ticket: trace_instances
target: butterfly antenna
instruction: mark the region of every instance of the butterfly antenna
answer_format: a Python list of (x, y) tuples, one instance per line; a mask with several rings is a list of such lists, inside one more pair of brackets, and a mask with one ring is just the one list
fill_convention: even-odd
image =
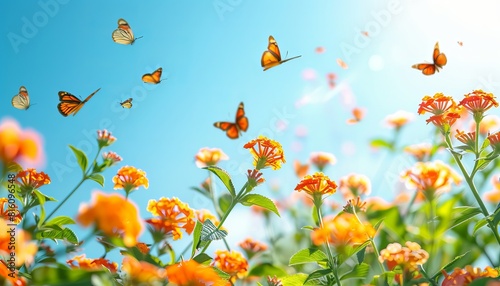
[(144, 37), (142, 36), (136, 38), (133, 40), (136, 40)]
[(285, 60), (286, 59), (288, 55), (288, 51), (287, 51), (285, 56)]

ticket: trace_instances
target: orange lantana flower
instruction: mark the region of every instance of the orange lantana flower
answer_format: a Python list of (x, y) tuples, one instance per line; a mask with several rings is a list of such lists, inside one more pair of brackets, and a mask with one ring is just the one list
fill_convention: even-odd
[(201, 148), (195, 156), (195, 163), (197, 167), (202, 168), (204, 167), (217, 165), (217, 163), (221, 160), (228, 160), (229, 158), (221, 149), (204, 147), (205, 148)]
[[(34, 257), (38, 249), (36, 241), (31, 241), (31, 236), (28, 232), (16, 227), (13, 228), (10, 223), (0, 218), (0, 256), (7, 264), (8, 268), (15, 268), (25, 264), (28, 266), (34, 261)], [(11, 239), (14, 234), (15, 238), (14, 243)], [(9, 259), (13, 257), (13, 260)], [(15, 249), (12, 248), (14, 245)]]
[(98, 270), (103, 268), (107, 268), (111, 273), (116, 273), (118, 268), (118, 264), (116, 262), (112, 262), (108, 260), (103, 258), (99, 258), (95, 259), (88, 258), (87, 259), (85, 254), (77, 256), (76, 256), (71, 259), (70, 259), (65, 262), (72, 268), (77, 268), (91, 270)]
[(20, 286), (24, 286), (28, 285), (26, 279), (22, 276), (19, 275), (19, 271), (14, 267), (13, 266), (14, 272), (15, 273), (12, 273), (8, 266), (6, 262), (2, 260), (0, 260), (0, 280), (8, 281), (11, 284), (3, 284), (6, 285)]
[(312, 152), (310, 155), (310, 160), (311, 164), (315, 166), (321, 173), (327, 165), (334, 165), (337, 161), (336, 157), (332, 154), (327, 152)]
[(442, 273), (444, 274), (445, 278), (442, 283), (442, 286), (452, 286), (456, 285), (465, 286), (469, 285), (471, 282), (477, 279), (486, 277), (495, 278), (499, 277), (499, 272), (495, 269), (487, 265), (483, 271), (478, 267), (474, 267), (467, 265), (464, 269), (456, 268), (454, 270), (451, 274), (447, 274), (443, 269)]
[(400, 129), (405, 125), (412, 121), (414, 116), (413, 113), (408, 112), (406, 111), (400, 110), (396, 112), (387, 116), (386, 116), (385, 120), (384, 120), (387, 125), (396, 129)]
[(404, 148), (404, 152), (408, 153), (414, 157), (416, 161), (423, 161), (427, 160), (430, 156), (432, 151), (432, 147), (434, 147), (429, 143), (418, 143), (420, 144), (415, 144), (407, 146)]
[[(481, 90), (475, 90), (469, 94), (465, 94), (465, 98), (461, 101), (460, 100), (459, 106), (463, 106), (465, 108), (476, 118), (482, 119), (484, 113), (492, 107), (498, 107), (499, 103), (495, 100), (495, 96), (491, 93), (487, 93)], [(476, 122), (480, 122), (477, 119)]]
[(238, 244), (244, 251), (248, 258), (249, 259), (250, 259), (258, 253), (265, 251), (268, 248), (266, 244), (256, 241), (252, 238), (248, 238)]
[(108, 236), (118, 236), (122, 237), (126, 246), (131, 247), (137, 245), (137, 240), (143, 229), (139, 212), (135, 204), (118, 194), (107, 194), (100, 192), (94, 192), (92, 195), (92, 204), (81, 204), (76, 220), (83, 226), (88, 226), (95, 223), (96, 228)]
[(105, 166), (111, 166), (117, 164), (117, 163), (122, 161), (122, 158), (116, 153), (111, 151), (109, 152), (105, 152), (102, 154)]
[(500, 131), (498, 132), (497, 132), (487, 136), (487, 139), (489, 140), (490, 146), (495, 150), (499, 150), (500, 152)]
[(333, 217), (325, 217), (322, 222), (322, 227), (315, 229), (311, 234), (313, 244), (318, 245), (328, 243), (335, 246), (340, 252), (346, 246), (355, 246), (364, 243), (375, 235), (375, 230), (370, 223), (362, 224), (355, 215), (348, 213), (341, 213), (340, 215)]
[(31, 164), (35, 164), (39, 162), (43, 159), (42, 146), (42, 140), (39, 134), (30, 130), (21, 130), (17, 121), (10, 119), (5, 119), (0, 124), (0, 162), (5, 165), (14, 162), (20, 163), (25, 161)]
[(164, 234), (165, 235), (172, 235), (174, 240), (182, 238), (181, 228), (185, 230), (190, 235), (194, 229), (195, 223), (195, 214), (188, 204), (181, 202), (178, 198), (174, 197), (171, 199), (163, 197), (158, 200), (160, 201), (152, 200), (148, 201), (147, 211), (151, 212), (155, 217), (145, 221), (152, 226), (155, 230)]
[(307, 175), (299, 182), (295, 188), (297, 192), (303, 191), (310, 195), (313, 199), (316, 197), (320, 197), (324, 195), (330, 195), (336, 192), (337, 186), (335, 182), (330, 180), (329, 177), (319, 172), (317, 172), (311, 176), (312, 175)]
[(219, 277), (214, 269), (210, 267), (205, 266), (193, 260), (187, 260), (174, 265), (168, 266), (166, 269), (169, 282), (181, 286), (203, 286), (207, 285), (220, 286), (230, 285), (228, 282)]
[(429, 112), (435, 115), (439, 115), (445, 113), (456, 106), (455, 102), (451, 96), (446, 96), (442, 93), (437, 93), (431, 97), (427, 95), (423, 97), (422, 102), (419, 106), (418, 113), (421, 115), (426, 113), (424, 112)]
[(353, 174), (355, 173), (342, 177), (339, 181), (339, 189), (342, 193), (345, 200), (351, 199), (363, 195), (369, 195), (371, 192), (371, 186), (369, 178), (367, 176), (360, 174)]
[(20, 186), (21, 191), (24, 193), (28, 193), (36, 189), (38, 189), (42, 186), (50, 183), (51, 181), (49, 176), (43, 172), (38, 173), (35, 169), (29, 168), (18, 173), (15, 178), (15, 183)]
[(127, 194), (134, 189), (138, 189), (142, 185), (146, 190), (149, 186), (149, 182), (146, 176), (145, 172), (132, 166), (124, 166), (118, 170), (117, 174), (112, 179), (114, 184), (114, 189), (124, 189)]
[(474, 148), (476, 137), (476, 132), (470, 132), (466, 133), (457, 129), (456, 131), (455, 138), (459, 141), (472, 148)]
[(247, 261), (242, 254), (236, 251), (218, 250), (215, 252), (215, 256), (212, 265), (220, 269), (231, 276), (230, 280), (233, 282), (238, 278), (241, 279), (247, 275), (249, 266)]
[(123, 285), (161, 285), (166, 280), (167, 276), (166, 270), (162, 268), (156, 267), (156, 266), (144, 261), (139, 261), (132, 257), (128, 255), (124, 257), (122, 264), (122, 270), (125, 274), (125, 279), (126, 283)]
[[(386, 260), (389, 270), (393, 270), (396, 266), (400, 266), (403, 272), (403, 278), (410, 280), (421, 277), (421, 274), (418, 273), (418, 266), (423, 264), (429, 259), (429, 254), (425, 250), (421, 249), (421, 246), (417, 243), (409, 241), (405, 243), (406, 247), (401, 246), (399, 243), (393, 243), (388, 245), (387, 248), (380, 251), (379, 261), (382, 263)], [(400, 283), (402, 283), (402, 274), (396, 274), (396, 280)]]
[(13, 203), (13, 202), (12, 198), (10, 204), (8, 198), (0, 198), (0, 218), (10, 223), (16, 224), (16, 225), (20, 223), (22, 219), (22, 216), (18, 208), (17, 204)]
[(257, 170), (265, 168), (270, 167), (274, 170), (277, 170), (281, 168), (281, 164), (286, 162), (281, 144), (276, 141), (267, 138), (261, 135), (256, 139), (252, 140), (244, 145), (244, 149), (249, 149), (254, 158), (254, 165)]
[(109, 146), (116, 141), (116, 137), (112, 136), (110, 132), (104, 129), (105, 130), (98, 130), (97, 133), (97, 139), (99, 148), (105, 147)]

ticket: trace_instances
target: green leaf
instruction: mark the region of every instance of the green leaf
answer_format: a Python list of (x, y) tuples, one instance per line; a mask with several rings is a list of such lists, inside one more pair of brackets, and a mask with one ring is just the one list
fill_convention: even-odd
[(225, 230), (217, 229), (217, 228), (210, 219), (206, 219), (203, 223), (203, 226), (201, 232), (201, 238), (200, 236), (201, 241), (209, 241), (218, 240), (222, 239), (227, 236), (228, 232)]
[(328, 258), (326, 254), (320, 250), (315, 248), (308, 248), (300, 250), (291, 256), (289, 263), (289, 266), (308, 263), (317, 263), (322, 266), (326, 265), (328, 261)]
[(54, 225), (61, 226), (71, 224), (75, 224), (75, 222), (71, 217), (65, 216), (58, 216), (46, 222), (45, 225)]
[(364, 260), (366, 250), (366, 246), (364, 246), (363, 249), (359, 250), (356, 254), (358, 262), (358, 264), (361, 264)]
[(370, 146), (376, 148), (386, 148), (390, 150), (393, 150), (394, 148), (393, 144), (392, 144), (384, 139), (378, 138), (379, 139), (374, 139), (370, 141)]
[(199, 254), (193, 258), (193, 260), (201, 264), (203, 264), (207, 261), (211, 261), (212, 259), (212, 257), (211, 257), (205, 253), (201, 253)]
[[(497, 226), (500, 222), (500, 208), (497, 208), (493, 214), (491, 215), (493, 218), (492, 222), (494, 226)], [(500, 204), (499, 205), (500, 207)]]
[(195, 191), (199, 193), (209, 199), (210, 199), (210, 197), (208, 193), (200, 188), (196, 187), (190, 187), (190, 189)]
[(370, 285), (383, 286), (388, 286), (393, 285), (393, 283), (396, 273), (392, 271), (388, 271), (390, 272), (386, 272), (381, 275), (375, 275), (372, 280), (370, 284)]
[(256, 205), (273, 212), (277, 215), (280, 216), (278, 210), (273, 201), (266, 197), (258, 194), (249, 194), (245, 196), (239, 201), (244, 205), (247, 206)]
[(310, 226), (304, 226), (300, 228), (302, 229), (306, 229), (312, 231), (313, 231), (318, 227)]
[(475, 234), (478, 230), (486, 225), (487, 225), (487, 219), (485, 218), (483, 218), (479, 220), (475, 225), (473, 229), (472, 235), (476, 235)]
[(452, 209), (451, 214), (452, 220), (450, 223), (450, 227), (447, 229), (451, 229), (471, 219), (476, 215), (481, 213), (481, 211), (478, 207), (474, 207), (464, 206), (462, 207), (456, 207)]
[[(68, 285), (77, 286), (100, 285), (118, 285), (113, 278), (111, 273), (107, 270), (97, 270), (99, 271), (84, 269), (71, 269), (68, 267), (57, 263), (56, 267), (52, 266), (43, 266), (35, 268), (31, 273), (31, 281), (30, 285), (46, 285), (61, 286)], [(111, 284), (95, 284), (91, 281), (111, 281)]]
[[(329, 275), (333, 275), (332, 270), (330, 269), (319, 269), (317, 270), (312, 272), (307, 278), (305, 282), (308, 282), (314, 280), (321, 279), (325, 279), (325, 277)], [(317, 285), (320, 283), (316, 282), (316, 286)]]
[(221, 181), (226, 187), (227, 189), (233, 197), (236, 196), (234, 186), (228, 173), (224, 170), (216, 166), (209, 166), (204, 168), (215, 174)]
[(228, 210), (232, 202), (233, 198), (231, 195), (226, 193), (219, 197), (218, 202), (220, 210), (224, 213)]
[(45, 204), (46, 200), (44, 195), (39, 191), (38, 190), (34, 190), (33, 193), (36, 196), (37, 200), (38, 201), (33, 204), (35, 205), (39, 204), (40, 206), (40, 219), (37, 224), (38, 227), (40, 227), (40, 225), (45, 219), (46, 214), (45, 211)]
[(77, 244), (79, 243), (78, 239), (76, 235), (73, 231), (68, 228), (61, 229), (61, 228), (51, 225), (48, 230), (42, 230), (34, 234), (37, 239), (48, 239), (57, 240), (55, 239), (65, 240), (73, 244)]
[(269, 263), (261, 263), (263, 264), (258, 264), (256, 265), (249, 271), (248, 276), (257, 276), (261, 277), (270, 276), (278, 276), (278, 277), (282, 276), (287, 275), (286, 271), (280, 267)]
[(81, 150), (71, 145), (69, 145), (70, 148), (73, 152), (81, 169), (83, 174), (85, 174), (88, 166), (88, 159), (85, 153)]
[(437, 272), (433, 275), (431, 279), (434, 280), (441, 275), (442, 275), (442, 270), (446, 271), (451, 270), (451, 268), (455, 266), (454, 263), (461, 259), (470, 252), (468, 251), (463, 254), (458, 256), (457, 256), (451, 261), (444, 266)]
[(101, 174), (97, 174), (96, 173), (92, 174), (87, 178), (96, 182), (103, 187), (104, 187), (104, 180), (105, 180), (103, 176)]
[(202, 224), (198, 221), (196, 221), (196, 224), (193, 233), (193, 241), (191, 257), (193, 257), (195, 253), (198, 246), (198, 244), (200, 241), (201, 236)]
[(355, 265), (352, 271), (344, 275), (340, 278), (340, 280), (353, 279), (351, 278), (360, 279), (365, 279), (367, 276), (371, 266), (365, 263), (362, 263), (360, 264)]

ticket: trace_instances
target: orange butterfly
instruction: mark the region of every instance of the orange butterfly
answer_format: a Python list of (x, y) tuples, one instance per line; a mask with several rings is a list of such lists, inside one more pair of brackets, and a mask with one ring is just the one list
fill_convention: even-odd
[(161, 67), (157, 69), (157, 70), (150, 74), (145, 74), (142, 76), (142, 80), (146, 83), (157, 84), (161, 82), (162, 81), (161, 77), (162, 73), (162, 69)]
[(81, 101), (80, 99), (73, 95), (67, 92), (63, 91), (58, 92), (60, 102), (57, 107), (60, 113), (65, 117), (71, 114), (75, 115), (91, 97), (101, 89), (99, 88), (87, 97), (85, 100)]
[(296, 58), (301, 57), (301, 55), (290, 58), (289, 59), (281, 60), (281, 56), (279, 48), (277, 43), (273, 37), (269, 35), (268, 46), (268, 50), (264, 51), (262, 55), (261, 61), (261, 65), (264, 69), (262, 70), (266, 71), (266, 70)]
[(128, 98), (128, 99), (122, 102), (119, 102), (120, 105), (124, 108), (130, 109), (132, 106), (132, 100), (133, 100), (132, 98)]
[(215, 122), (214, 125), (215, 127), (220, 129), (224, 131), (226, 131), (226, 135), (231, 139), (237, 139), (240, 135), (242, 131), (247, 131), (249, 124), (248, 119), (245, 115), (244, 106), (243, 102), (241, 102), (238, 107), (236, 115), (236, 118), (234, 123), (228, 122)]
[(365, 114), (365, 110), (357, 107), (352, 109), (352, 114), (354, 118), (349, 119), (346, 121), (348, 125), (349, 124), (354, 124), (358, 123), (364, 118)]
[(412, 69), (413, 68), (421, 70), (424, 75), (430, 75), (434, 74), (436, 70), (439, 72), (439, 69), (443, 67), (447, 63), (447, 59), (445, 54), (440, 52), (438, 42), (436, 42), (433, 53), (433, 62), (432, 64), (428, 63), (423, 63), (412, 65)]

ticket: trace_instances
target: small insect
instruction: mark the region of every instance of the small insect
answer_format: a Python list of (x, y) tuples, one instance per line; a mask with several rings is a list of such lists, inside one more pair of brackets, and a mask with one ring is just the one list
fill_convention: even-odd
[(353, 108), (352, 111), (353, 118), (347, 120), (347, 124), (354, 124), (358, 123), (364, 118), (365, 114), (365, 113), (364, 109), (356, 107), (357, 108)]
[(160, 67), (152, 73), (150, 75), (149, 73), (145, 74), (142, 76), (142, 80), (146, 83), (157, 84), (161, 82), (162, 81), (161, 77), (162, 73), (162, 68)]
[(336, 60), (338, 65), (342, 68), (344, 69), (348, 69), (348, 65), (342, 60), (343, 59), (337, 58), (337, 60)]
[(113, 31), (112, 36), (113, 41), (120, 44), (128, 45), (132, 45), (135, 41), (136, 40), (142, 38), (142, 36), (137, 38), (134, 38), (134, 34), (133, 34), (132, 30), (126, 20), (125, 20), (121, 18), (118, 21), (118, 27), (117, 29)]
[(430, 75), (434, 74), (437, 69), (438, 73), (440, 68), (441, 69), (447, 62), (447, 58), (445, 54), (440, 52), (438, 42), (436, 42), (433, 53), (433, 63), (423, 63), (412, 65), (412, 69), (413, 68), (421, 70), (424, 75)]
[(457, 41), (457, 42), (459, 46), (463, 46), (463, 42), (459, 41)]
[(128, 98), (128, 99), (124, 101), (119, 103), (123, 108), (125, 108), (130, 109), (132, 106), (132, 100), (133, 100), (132, 98)]
[(100, 90), (100, 88), (99, 88), (91, 94), (84, 100), (82, 101), (77, 97), (67, 92), (63, 91), (58, 92), (60, 102), (57, 107), (59, 111), (62, 115), (66, 117), (71, 114), (76, 115), (77, 113), (90, 98)]
[(242, 131), (246, 132), (249, 126), (248, 118), (245, 116), (244, 105), (242, 101), (238, 107), (236, 114), (235, 123), (229, 122), (224, 122), (220, 121), (214, 123), (214, 126), (226, 132), (226, 135), (231, 139), (237, 139), (240, 135)]
[(19, 89), (19, 93), (13, 97), (11, 102), (13, 107), (14, 107), (21, 110), (27, 110), (30, 106), (30, 100), (27, 89), (23, 86), (22, 85)]
[(279, 48), (277, 43), (273, 37), (274, 36), (269, 36), (268, 43), (268, 48), (267, 50), (263, 52), (261, 59), (261, 65), (264, 69), (263, 68), (264, 71), (288, 61), (301, 57), (301, 55), (290, 58), (283, 60), (281, 60), (281, 56)]

